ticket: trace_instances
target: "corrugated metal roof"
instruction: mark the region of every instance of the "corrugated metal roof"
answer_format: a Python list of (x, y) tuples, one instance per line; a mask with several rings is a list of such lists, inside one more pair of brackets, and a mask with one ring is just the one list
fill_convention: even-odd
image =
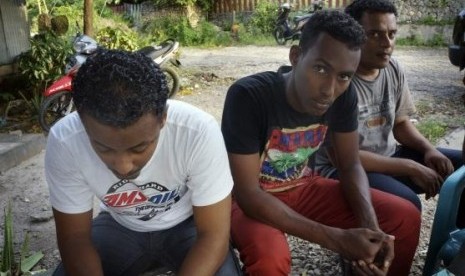
[(20, 1), (12, 0), (0, 0), (0, 65), (10, 63), (21, 53), (28, 50), (30, 48), (29, 35), (30, 37), (29, 25), (27, 21), (26, 8)]

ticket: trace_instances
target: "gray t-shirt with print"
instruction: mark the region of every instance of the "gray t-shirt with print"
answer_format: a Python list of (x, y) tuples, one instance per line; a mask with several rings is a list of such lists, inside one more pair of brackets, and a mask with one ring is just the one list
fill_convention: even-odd
[[(388, 66), (380, 70), (378, 77), (372, 81), (367, 81), (355, 76), (352, 81), (358, 97), (359, 121), (358, 128), (360, 149), (386, 156), (390, 156), (394, 154), (396, 149), (396, 141), (394, 137), (393, 130), (395, 119), (404, 116), (410, 116), (415, 113), (415, 109), (405, 76), (404, 72), (395, 59), (391, 58)], [(322, 176), (328, 176), (332, 174), (335, 169), (331, 164), (326, 154), (326, 150), (323, 147), (318, 153), (316, 160), (316, 167)]]

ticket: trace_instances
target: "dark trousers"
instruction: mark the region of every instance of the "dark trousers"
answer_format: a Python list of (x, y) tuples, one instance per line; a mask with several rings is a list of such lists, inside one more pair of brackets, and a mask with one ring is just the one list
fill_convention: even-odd
[[(425, 192), (419, 187), (408, 177), (399, 177), (391, 176), (379, 173), (369, 172), (367, 174), (370, 187), (392, 194), (393, 194), (408, 200), (414, 204), (421, 211), (421, 202), (417, 194), (421, 194)], [(396, 152), (391, 157), (410, 159), (424, 165), (424, 156), (419, 152), (403, 146), (399, 146)], [(443, 148), (438, 148), (439, 151), (451, 160), (455, 170), (463, 165), (462, 156), (462, 152), (458, 150), (447, 149)], [(336, 172), (329, 177), (334, 179), (338, 179), (338, 173)]]
[[(122, 226), (112, 218), (108, 212), (102, 212), (93, 220), (92, 231), (92, 239), (95, 246), (101, 259), (104, 275), (114, 276), (119, 275), (135, 276), (152, 269), (163, 267), (175, 272), (180, 268), (183, 261), (188, 252), (194, 243), (196, 238), (196, 230), (194, 220), (192, 216), (183, 222), (170, 229), (160, 231), (146, 232), (139, 232), (133, 231)], [(226, 258), (216, 275), (241, 275), (239, 263), (231, 246)], [(64, 267), (60, 263), (53, 275), (65, 275)]]

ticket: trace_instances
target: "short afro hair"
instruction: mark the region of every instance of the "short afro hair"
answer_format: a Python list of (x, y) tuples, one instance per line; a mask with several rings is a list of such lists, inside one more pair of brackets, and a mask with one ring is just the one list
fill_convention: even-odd
[(325, 33), (337, 40), (347, 45), (348, 48), (352, 50), (359, 50), (366, 40), (365, 33), (361, 25), (350, 16), (341, 11), (335, 10), (321, 10), (314, 13), (305, 24), (303, 28), (299, 44), (300, 48), (305, 52), (313, 46), (321, 33)]
[(389, 0), (355, 0), (345, 8), (345, 12), (350, 15), (356, 20), (360, 22), (364, 12), (372, 13), (376, 12), (387, 13), (393, 13), (397, 18), (397, 10), (394, 4)]
[(94, 55), (88, 58), (78, 71), (72, 83), (73, 91), (73, 99), (79, 114), (86, 114), (103, 124), (120, 128), (124, 128), (136, 122), (139, 118), (148, 113), (158, 116), (165, 111), (168, 94), (168, 88), (166, 78), (159, 66), (152, 60), (141, 53), (118, 50), (99, 49)]

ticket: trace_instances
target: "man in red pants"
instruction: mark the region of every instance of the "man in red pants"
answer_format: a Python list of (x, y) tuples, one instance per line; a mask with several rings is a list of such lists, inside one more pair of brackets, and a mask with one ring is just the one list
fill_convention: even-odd
[[(317, 11), (305, 25), (299, 45), (291, 46), (289, 57), (292, 66), (283, 66), (276, 72), (264, 72), (242, 78), (229, 88), (225, 103), (222, 121), (222, 129), (234, 178), (232, 220), (232, 239), (240, 253), (245, 275), (289, 275), (291, 264), (290, 252), (285, 234), (293, 235), (317, 244), (334, 251), (351, 262), (353, 271), (361, 275), (408, 275), (418, 241), (421, 218), (419, 210), (409, 201), (380, 191), (369, 189), (366, 175), (361, 165), (358, 153), (357, 110), (357, 94), (350, 84), (359, 64), (362, 46), (366, 38), (362, 27), (350, 16), (338, 11)], [(314, 154), (326, 139), (333, 145), (341, 182), (317, 176), (314, 169)]]

